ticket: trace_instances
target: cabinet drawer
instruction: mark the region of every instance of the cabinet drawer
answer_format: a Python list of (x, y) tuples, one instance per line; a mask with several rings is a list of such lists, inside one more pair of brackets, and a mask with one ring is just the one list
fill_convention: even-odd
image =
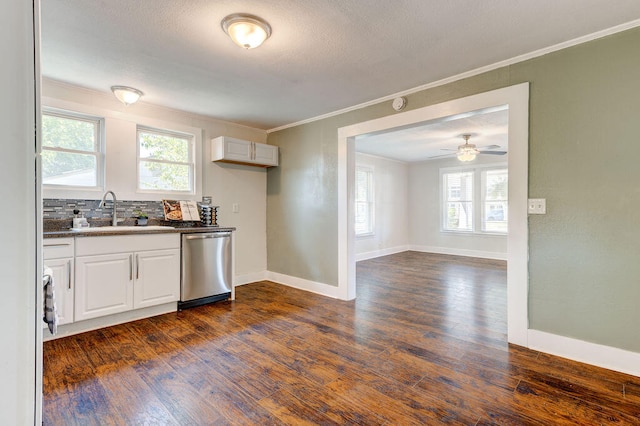
[(44, 260), (53, 259), (73, 257), (74, 255), (74, 238), (49, 238), (43, 240), (43, 256)]
[(106, 254), (128, 252), (180, 248), (180, 234), (176, 233), (169, 233), (171, 234), (137, 235), (102, 236), (90, 237), (76, 237), (76, 256), (80, 256)]

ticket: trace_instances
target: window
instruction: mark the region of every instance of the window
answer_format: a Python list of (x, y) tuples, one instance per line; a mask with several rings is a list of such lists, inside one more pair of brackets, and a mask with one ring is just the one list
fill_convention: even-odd
[(494, 170), (487, 170), (482, 172), (483, 180), (483, 231), (507, 233), (508, 199), (508, 173), (506, 169), (496, 169)]
[(442, 193), (442, 231), (466, 232), (508, 233), (508, 168), (492, 166), (441, 171)]
[(447, 173), (443, 175), (445, 195), (445, 209), (444, 230), (465, 231), (473, 231), (473, 190), (474, 172), (465, 172)]
[(138, 190), (146, 191), (194, 193), (195, 164), (194, 159), (193, 136), (185, 134), (139, 127), (137, 132), (138, 148)]
[(42, 177), (44, 185), (86, 188), (95, 188), (103, 186), (104, 157), (102, 153), (102, 130), (103, 121), (99, 118), (86, 116), (74, 113), (44, 110), (42, 117)]
[(355, 232), (357, 236), (369, 235), (373, 234), (373, 227), (374, 223), (373, 218), (374, 207), (373, 196), (373, 169), (362, 167), (356, 167), (355, 203)]

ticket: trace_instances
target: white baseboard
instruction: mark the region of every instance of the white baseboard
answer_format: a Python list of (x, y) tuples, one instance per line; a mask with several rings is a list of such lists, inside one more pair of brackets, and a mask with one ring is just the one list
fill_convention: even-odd
[(530, 349), (542, 352), (620, 372), (640, 377), (640, 353), (633, 352), (621, 349), (588, 342), (531, 329), (528, 332), (528, 345)]
[(263, 271), (244, 274), (235, 275), (234, 280), (234, 286), (238, 286), (247, 284), (260, 281), (263, 281), (267, 279), (267, 270)]
[(339, 298), (338, 294), (339, 290), (337, 286), (333, 286), (300, 278), (274, 272), (268, 271), (267, 270), (266, 279), (271, 281), (291, 287), (334, 298)]
[(410, 245), (408, 249), (414, 251), (431, 253), (462, 256), (481, 258), (499, 260), (507, 260), (507, 253), (483, 251), (479, 250), (462, 249), (431, 246), (424, 246)]
[(355, 258), (356, 262), (358, 261), (370, 259), (379, 257), (393, 254), (403, 252), (409, 250), (409, 246), (405, 245), (406, 246), (400, 246), (388, 248), (372, 251), (360, 253), (356, 254)]

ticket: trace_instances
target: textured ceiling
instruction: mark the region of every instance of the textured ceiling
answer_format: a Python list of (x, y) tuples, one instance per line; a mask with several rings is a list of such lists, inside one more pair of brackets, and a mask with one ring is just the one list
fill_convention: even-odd
[[(472, 112), (461, 117), (452, 117), (401, 129), (397, 129), (378, 134), (360, 136), (356, 138), (356, 151), (409, 163), (455, 156), (455, 152), (458, 146), (464, 143), (462, 135), (467, 134), (472, 135), (468, 143), (475, 144), (479, 150), (508, 151), (508, 111), (506, 107), (494, 109), (490, 111)], [(496, 159), (505, 159), (505, 157), (495, 156)]]
[[(359, 1), (311, 0), (43, 0), (42, 5), (42, 73), (46, 77), (106, 92), (111, 85), (130, 85), (145, 92), (144, 101), (219, 118), (264, 129), (269, 129), (332, 112), (383, 97), (602, 30), (640, 18), (640, 1), (636, 0), (474, 0), (377, 0)], [(245, 51), (232, 43), (220, 28), (220, 21), (226, 15), (240, 12), (255, 14), (267, 20), (273, 28), (273, 35), (259, 48)]]

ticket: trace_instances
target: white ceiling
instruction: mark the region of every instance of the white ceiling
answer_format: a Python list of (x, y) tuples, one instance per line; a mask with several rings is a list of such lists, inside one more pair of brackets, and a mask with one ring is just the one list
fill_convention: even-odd
[[(364, 1), (302, 0), (42, 0), (42, 73), (46, 77), (106, 92), (113, 85), (129, 85), (145, 92), (144, 101), (265, 129), (270, 129), (353, 106), (564, 42), (640, 18), (640, 0), (476, 0), (372, 0)], [(244, 51), (231, 42), (219, 26), (223, 16), (239, 12), (255, 14), (267, 20), (273, 28), (273, 35), (260, 48)]]
[(495, 108), (490, 111), (483, 111), (471, 112), (462, 116), (454, 116), (402, 129), (394, 129), (388, 132), (371, 135), (364, 135), (356, 138), (356, 151), (409, 163), (449, 157), (454, 157), (458, 146), (464, 143), (462, 135), (467, 134), (472, 135), (468, 143), (475, 144), (480, 151), (491, 151), (508, 152), (508, 109), (504, 108)]

